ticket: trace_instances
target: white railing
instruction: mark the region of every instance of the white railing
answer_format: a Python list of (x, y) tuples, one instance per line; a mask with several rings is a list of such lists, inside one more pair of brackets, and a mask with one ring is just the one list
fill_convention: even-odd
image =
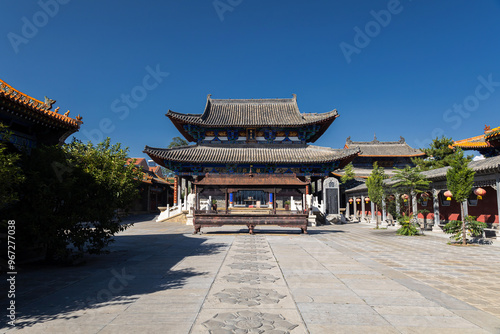
[(318, 197), (314, 196), (313, 198), (312, 205), (312, 209), (313, 213), (316, 212), (320, 212), (324, 214), (325, 213), (324, 208), (323, 201), (318, 201)]
[(180, 207), (178, 206), (174, 206), (170, 207), (168, 204), (167, 207), (159, 207), (159, 208), (161, 212), (156, 221), (156, 222), (160, 222), (169, 218), (179, 213), (180, 211)]

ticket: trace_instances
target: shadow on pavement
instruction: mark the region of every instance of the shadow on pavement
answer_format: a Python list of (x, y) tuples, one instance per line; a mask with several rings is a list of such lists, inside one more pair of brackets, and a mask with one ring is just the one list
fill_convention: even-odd
[[(19, 269), (16, 279), (16, 328), (18, 329), (53, 320), (64, 320), (82, 317), (89, 321), (106, 315), (111, 309), (124, 308), (144, 295), (183, 287), (189, 279), (208, 274), (193, 268), (186, 268), (178, 270), (171, 269), (189, 255), (205, 256), (221, 252), (228, 245), (217, 243), (206, 243), (207, 239), (201, 236), (191, 237), (180, 234), (150, 234), (146, 235), (115, 235), (116, 242), (110, 246), (110, 253), (97, 256), (87, 256), (85, 264), (77, 267), (67, 267), (45, 266), (38, 264), (27, 265)], [(6, 292), (0, 296), (2, 306), (7, 307), (9, 301)], [(2, 291), (8, 291), (6, 285), (2, 281)]]

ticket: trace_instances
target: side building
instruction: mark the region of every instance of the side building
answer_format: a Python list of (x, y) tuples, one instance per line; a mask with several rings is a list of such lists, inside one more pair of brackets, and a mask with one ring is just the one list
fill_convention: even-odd
[(485, 126), (483, 134), (469, 138), (464, 139), (456, 141), (454, 141), (453, 147), (460, 148), (464, 150), (473, 150), (477, 151), (481, 154), (486, 157), (491, 157), (500, 155), (500, 127), (493, 128), (492, 130), (490, 126)]
[[(402, 136), (399, 141), (391, 141), (383, 142), (378, 140), (375, 135), (373, 140), (368, 142), (358, 141), (352, 141), (351, 137), (347, 137), (344, 149), (348, 149), (354, 147), (359, 147), (360, 153), (352, 162), (356, 176), (362, 178), (368, 178), (370, 175), (373, 168), (373, 164), (377, 162), (378, 166), (384, 168), (385, 173), (390, 177), (394, 172), (394, 168), (403, 168), (407, 166), (414, 166), (411, 160), (413, 158), (425, 156), (425, 153), (418, 149), (414, 149), (408, 145)], [(336, 174), (340, 176), (344, 174), (341, 172)]]
[(162, 176), (159, 166), (150, 166), (145, 158), (129, 158), (125, 164), (135, 163), (133, 164), (142, 171), (142, 178), (140, 179), (139, 192), (139, 198), (135, 200), (131, 211), (138, 213), (149, 212), (158, 212), (158, 207), (165, 207), (169, 204), (171, 204), (173, 191), (172, 190), (169, 182), (165, 179)]
[[(394, 168), (403, 168), (407, 166), (414, 166), (411, 158), (424, 157), (425, 153), (421, 150), (412, 148), (408, 145), (402, 136), (399, 141), (379, 141), (375, 135), (373, 141), (353, 141), (348, 137), (343, 149), (349, 149), (356, 147), (360, 149), (360, 153), (352, 162), (353, 168), (356, 178), (340, 186), (341, 199), (341, 207), (345, 209), (346, 215), (361, 210), (361, 205), (346, 200), (345, 193), (348, 190), (358, 186), (363, 186), (373, 169), (373, 165), (376, 161), (378, 166), (383, 168), (386, 175), (390, 178), (394, 173)], [(344, 174), (343, 169), (332, 173), (336, 178), (340, 179)]]
[(9, 130), (12, 134), (9, 139), (9, 145), (12, 150), (25, 151), (29, 151), (41, 144), (50, 145), (63, 144), (66, 139), (72, 134), (78, 131), (82, 123), (82, 117), (79, 115), (74, 118), (69, 117), (70, 112), (69, 110), (64, 113), (59, 113), (59, 107), (52, 110), (53, 105), (56, 101), (46, 97), (44, 102), (29, 96), (12, 87), (1, 79), (0, 81), (0, 122), (7, 126)]

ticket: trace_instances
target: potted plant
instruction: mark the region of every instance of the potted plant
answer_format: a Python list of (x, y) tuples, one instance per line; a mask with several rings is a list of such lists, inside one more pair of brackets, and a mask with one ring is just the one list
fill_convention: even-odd
[(286, 202), (285, 200), (284, 206), (285, 210), (290, 210), (290, 202), (288, 199)]

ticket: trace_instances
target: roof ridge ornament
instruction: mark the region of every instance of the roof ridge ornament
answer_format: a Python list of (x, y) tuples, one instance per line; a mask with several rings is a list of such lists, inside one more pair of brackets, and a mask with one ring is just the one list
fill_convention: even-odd
[(400, 136), (400, 141), (399, 139), (398, 143), (403, 144), (405, 143), (405, 141), (404, 137)]
[(44, 97), (45, 99), (44, 104), (43, 104), (45, 109), (48, 110), (49, 110), (53, 107), (51, 106), (57, 101), (51, 99), (46, 96)]
[(372, 142), (375, 143), (379, 143), (378, 139), (377, 138), (375, 132), (374, 134), (374, 138)]

